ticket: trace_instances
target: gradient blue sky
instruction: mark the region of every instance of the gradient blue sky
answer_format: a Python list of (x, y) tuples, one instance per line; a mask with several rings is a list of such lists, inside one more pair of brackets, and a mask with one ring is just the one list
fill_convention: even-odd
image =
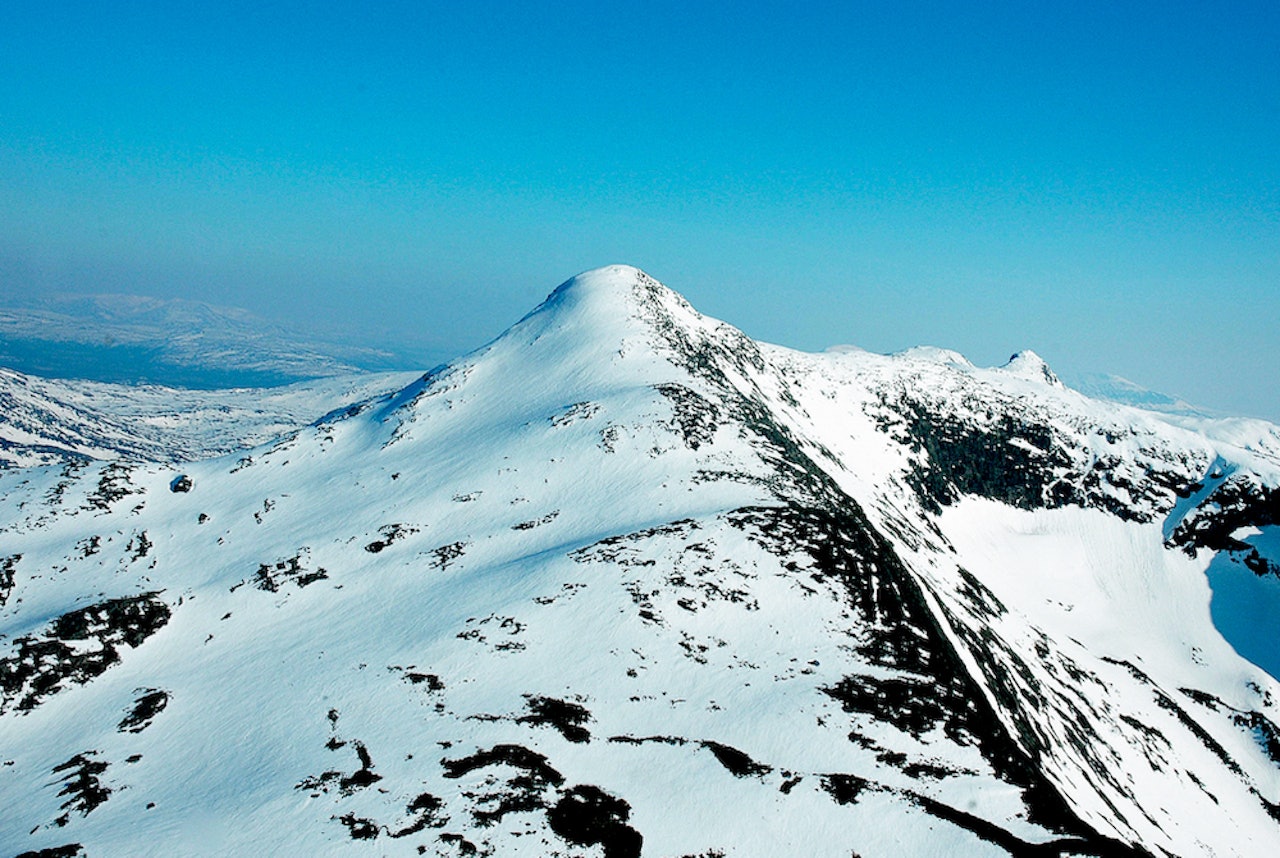
[(924, 342), (954, 348), (987, 365), (1029, 346), (1065, 372), (1110, 371), (1217, 409), (1280, 418), (1280, 3), (1249, 3), (531, 3), (105, 3), (8, 0), (0, 6), (0, 293), (117, 292), (180, 296), (233, 305), (316, 330), (447, 354), (464, 352), (497, 334), (572, 273), (609, 262), (635, 263), (686, 295), (698, 307), (762, 339), (812, 350), (843, 342), (885, 352)]

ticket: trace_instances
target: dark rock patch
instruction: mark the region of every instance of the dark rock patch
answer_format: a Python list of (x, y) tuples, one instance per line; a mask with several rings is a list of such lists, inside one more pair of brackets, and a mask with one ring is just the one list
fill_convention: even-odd
[(503, 744), (457, 760), (441, 760), (444, 777), (456, 779), (480, 770), (503, 766), (515, 769), (516, 773), (503, 779), (493, 774), (486, 778), (480, 791), (464, 792), (476, 805), (471, 814), (478, 825), (486, 827), (501, 821), (507, 814), (543, 810), (547, 809), (547, 792), (563, 783), (563, 776), (551, 766), (544, 756), (521, 746), (509, 744)]
[(654, 389), (664, 396), (671, 404), (673, 411), (673, 426), (689, 449), (696, 450), (704, 444), (710, 443), (719, 424), (719, 410), (715, 404), (697, 392), (683, 385), (669, 383), (656, 385)]
[(539, 518), (520, 522), (512, 526), (513, 530), (523, 531), (546, 525), (553, 521), (559, 514), (559, 510), (553, 510), (552, 512)]
[(616, 452), (618, 442), (622, 435), (622, 431), (616, 424), (610, 423), (599, 431), (599, 437), (598, 446), (606, 452), (611, 454)]
[(820, 781), (823, 789), (839, 804), (844, 805), (856, 803), (863, 792), (869, 788), (878, 788), (876, 785), (864, 778), (849, 774), (827, 774), (821, 776)]
[(977, 775), (972, 770), (956, 769), (928, 762), (916, 761), (903, 765), (899, 768), (906, 776), (917, 780), (922, 779), (941, 780), (959, 775)]
[[(328, 579), (328, 572), (322, 566), (312, 570), (305, 569), (304, 550), (298, 554), (270, 564), (261, 564), (255, 574), (249, 581), (255, 588), (272, 593), (278, 592), (284, 584), (292, 583), (301, 589), (319, 581)], [(243, 584), (237, 584), (232, 588), (232, 592)]]
[(446, 778), (457, 779), (478, 770), (498, 765), (505, 765), (526, 771), (533, 779), (545, 784), (558, 786), (563, 783), (563, 776), (550, 765), (546, 757), (522, 746), (511, 744), (502, 744), (456, 760), (442, 759), (440, 763)]
[(81, 844), (73, 843), (62, 846), (46, 848), (34, 851), (29, 851), (18, 854), (15, 858), (84, 858), (85, 853)]
[[(336, 788), (340, 795), (349, 796), (381, 780), (381, 776), (374, 772), (371, 756), (363, 743), (356, 741), (352, 743), (361, 767), (348, 774), (333, 770), (327, 771), (317, 776), (307, 778), (294, 787), (299, 790), (309, 790), (327, 794)], [(331, 751), (347, 746), (348, 742), (332, 738), (327, 745)]]
[(15, 573), (17, 564), (22, 558), (21, 553), (0, 558), (0, 608), (6, 604), (15, 584)]
[(71, 812), (76, 812), (85, 817), (108, 800), (112, 792), (99, 778), (109, 768), (106, 762), (96, 759), (97, 752), (89, 751), (78, 755), (52, 769), (55, 775), (60, 775), (64, 784), (58, 795), (67, 797), (60, 807), (66, 812), (54, 821), (55, 826), (62, 827), (68, 824)]
[(1276, 766), (1280, 767), (1280, 727), (1259, 712), (1237, 712), (1233, 717), (1233, 722), (1238, 726), (1250, 732), (1261, 749)]
[(263, 500), (262, 510), (253, 512), (253, 517), (256, 524), (262, 524), (265, 516), (275, 508), (276, 502), (269, 498)]
[(123, 732), (139, 733), (146, 729), (152, 722), (157, 715), (165, 709), (169, 701), (169, 694), (165, 690), (144, 688), (134, 691), (139, 695), (130, 711), (118, 726), (118, 731)]
[(405, 672), (405, 679), (412, 684), (417, 685), (426, 684), (427, 690), (433, 692), (443, 690), (445, 686), (443, 682), (437, 675), (412, 671)]
[(584, 743), (590, 741), (590, 733), (583, 725), (592, 720), (591, 713), (584, 707), (577, 703), (548, 697), (525, 695), (528, 714), (515, 719), (517, 723), (552, 727), (558, 731), (568, 740), (575, 743)]
[(135, 648), (165, 625), (172, 615), (169, 608), (154, 592), (137, 596), (115, 599), (62, 614), (38, 635), (20, 637), (13, 642), (11, 654), (0, 660), (0, 690), (3, 694), (0, 712), (14, 707), (19, 711), (28, 711), (69, 683), (82, 684), (101, 674), (120, 661), (120, 646)]
[[(1124, 520), (1146, 522), (1169, 510), (1198, 463), (1157, 450), (1139, 450), (1139, 469), (1128, 468), (1122, 455), (1096, 452), (1050, 425), (1048, 421), (1017, 400), (984, 390), (981, 396), (960, 392), (959, 409), (955, 397), (929, 399), (900, 382), (895, 387), (879, 390), (879, 402), (867, 411), (885, 433), (916, 454), (907, 479), (925, 509), (936, 513), (962, 495), (977, 495), (1029, 510), (1075, 505), (1104, 510)], [(1112, 446), (1133, 434), (1100, 427), (1095, 433)]]
[(103, 467), (100, 473), (98, 485), (87, 497), (84, 510), (96, 510), (101, 513), (110, 512), (113, 503), (139, 491), (131, 482), (129, 478), (132, 468), (123, 464), (112, 462)]
[(365, 788), (380, 780), (381, 776), (374, 773), (372, 759), (365, 745), (357, 741), (352, 742), (360, 763), (360, 768), (349, 775), (342, 777), (339, 781), (339, 786), (343, 793), (348, 795), (357, 790)]
[(566, 599), (575, 595), (577, 591), (586, 587), (586, 584), (578, 582), (566, 582), (561, 585), (560, 592), (553, 596), (542, 596), (534, 597), (532, 601), (540, 605), (550, 605), (562, 599)]
[[(1276, 765), (1280, 767), (1280, 727), (1259, 712), (1234, 709), (1217, 697), (1201, 690), (1183, 687), (1179, 691), (1201, 705), (1215, 711), (1229, 710), (1232, 714), (1231, 719), (1236, 726), (1249, 732), (1261, 749)], [(1169, 704), (1160, 704), (1167, 709), (1173, 705), (1171, 700)]]
[(458, 639), (472, 641), (479, 644), (489, 646), (494, 652), (520, 651), (525, 649), (525, 644), (517, 639), (526, 628), (525, 624), (513, 617), (490, 615), (483, 618), (468, 618), (465, 624), (467, 628), (454, 636)]
[(444, 804), (439, 798), (428, 792), (423, 792), (414, 798), (406, 807), (406, 812), (410, 817), (410, 821), (402, 828), (387, 833), (393, 838), (400, 838), (420, 832), (428, 828), (440, 828), (448, 823), (448, 817), (440, 815)]
[(131, 537), (129, 542), (126, 547), (126, 551), (131, 561), (136, 562), (148, 556), (149, 552), (153, 545), (148, 536), (147, 532), (144, 530)]
[(942, 725), (950, 738), (960, 744), (972, 744), (972, 738), (967, 729), (965, 714), (969, 707), (961, 700), (962, 709), (958, 713), (949, 706), (954, 702), (948, 692), (938, 693), (928, 678), (878, 677), (853, 675), (821, 690), (842, 704), (844, 711), (869, 715), (875, 720), (888, 723), (902, 731), (921, 738), (936, 726)]
[(701, 746), (711, 752), (722, 766), (735, 776), (740, 778), (752, 776), (760, 777), (771, 772), (773, 767), (756, 762), (745, 753), (728, 745), (708, 740), (700, 741)]
[(443, 833), (437, 838), (440, 842), (457, 846), (459, 855), (464, 856), (473, 856), (479, 854), (478, 849), (476, 845), (459, 834), (451, 833)]
[(936, 512), (965, 494), (976, 495), (1026, 509), (1032, 509), (1076, 498), (1051, 498), (1048, 489), (1055, 484), (1058, 472), (1069, 467), (1071, 463), (1062, 453), (1051, 430), (1045, 426), (1025, 423), (1010, 415), (1003, 415), (999, 421), (982, 428), (956, 418), (939, 415), (920, 403), (907, 400), (899, 404), (906, 421), (906, 435), (913, 450), (926, 453), (926, 458), (913, 464), (908, 481), (926, 508)]
[(581, 563), (595, 562), (623, 566), (639, 565), (644, 566), (653, 566), (655, 561), (638, 559), (639, 546), (649, 539), (658, 536), (668, 536), (677, 537), (684, 536), (698, 529), (699, 525), (692, 519), (683, 519), (663, 525), (606, 538), (569, 553), (570, 558)]
[(1244, 527), (1261, 527), (1280, 524), (1280, 489), (1262, 485), (1253, 475), (1237, 475), (1228, 478), (1205, 498), (1176, 527), (1166, 543), (1193, 556), (1198, 548), (1241, 553), (1245, 564), (1257, 574), (1269, 574), (1274, 566), (1250, 546), (1232, 537), (1232, 533)]
[(319, 775), (309, 777), (295, 785), (295, 789), (303, 791), (312, 791), (314, 796), (330, 793), (336, 789), (341, 796), (349, 796), (381, 780), (381, 776), (373, 771), (373, 762), (370, 754), (363, 742), (342, 740), (338, 737), (337, 728), (339, 715), (336, 709), (330, 709), (328, 715), (332, 733), (325, 746), (331, 751), (337, 751), (350, 744), (356, 753), (360, 766), (357, 770), (348, 774), (335, 770), (326, 771)]
[(464, 554), (468, 544), (462, 541), (459, 541), (440, 546), (428, 553), (433, 557), (431, 565), (435, 568), (442, 570), (446, 569), (458, 558)]
[(400, 539), (419, 532), (420, 528), (404, 524), (388, 524), (379, 529), (380, 538), (371, 542), (364, 547), (366, 551), (372, 553), (378, 553), (384, 550)]
[(601, 410), (598, 404), (584, 401), (572, 404), (560, 412), (547, 418), (551, 425), (557, 427), (562, 427), (578, 421), (589, 419)]
[(548, 820), (553, 831), (568, 842), (581, 846), (602, 845), (605, 858), (638, 858), (641, 853), (643, 839), (640, 833), (626, 824), (630, 814), (630, 805), (622, 799), (612, 796), (595, 786), (578, 785), (565, 792), (548, 814)]
[(969, 831), (980, 839), (1000, 847), (1016, 858), (1062, 858), (1066, 856), (1103, 856), (1107, 858), (1136, 858), (1145, 854), (1141, 851), (1117, 842), (1094, 837), (1089, 839), (1066, 838), (1040, 843), (1033, 843), (1025, 841), (1003, 828), (987, 820), (944, 804), (934, 799), (914, 793), (903, 793), (907, 798), (930, 815)]
[(677, 746), (681, 746), (687, 744), (688, 740), (680, 737), (668, 736), (658, 736), (636, 737), (625, 735), (621, 736), (610, 736), (607, 741), (611, 743), (637, 745), (652, 743), (657, 743)]
[(346, 828), (352, 840), (367, 840), (376, 839), (381, 831), (374, 821), (368, 819), (357, 817), (353, 814), (349, 813), (337, 818)]

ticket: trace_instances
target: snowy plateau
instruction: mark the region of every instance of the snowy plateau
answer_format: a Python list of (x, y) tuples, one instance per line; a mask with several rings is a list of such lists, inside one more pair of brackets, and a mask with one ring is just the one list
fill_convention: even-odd
[(614, 266), (576, 276), (490, 345), (422, 376), (365, 376), (264, 391), (175, 391), (0, 376), (0, 853), (54, 856), (224, 855), (653, 856), (1275, 856), (1280, 852), (1280, 428), (1264, 422), (1149, 411), (1090, 398), (1067, 387), (1030, 351), (988, 370), (938, 348), (885, 356), (849, 349), (810, 355), (752, 341), (632, 267)]

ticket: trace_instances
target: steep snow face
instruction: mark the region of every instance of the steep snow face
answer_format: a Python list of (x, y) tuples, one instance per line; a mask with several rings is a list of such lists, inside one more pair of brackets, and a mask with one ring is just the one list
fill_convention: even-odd
[[(840, 465), (831, 473), (868, 511), (879, 529), (889, 535), (936, 605), (951, 635), (1009, 729), (1078, 813), (1100, 830), (1149, 849), (1189, 855), (1224, 847), (1255, 855), (1274, 839), (1280, 746), (1275, 726), (1275, 680), (1236, 655), (1273, 651), (1278, 617), (1261, 610), (1278, 580), (1267, 540), (1240, 541), (1238, 528), (1264, 528), (1278, 518), (1276, 427), (1256, 421), (1191, 421), (1095, 402), (1046, 380), (1045, 373), (983, 370), (921, 354), (808, 356), (778, 350), (771, 358), (791, 378), (799, 404), (787, 419)], [(1214, 557), (1214, 587), (1212, 619), (1205, 566)], [(1253, 656), (1264, 667), (1276, 661), (1270, 654)]]
[(1209, 585), (1222, 563), (1274, 580), (1280, 442), (1268, 424), (1185, 423), (1088, 399), (1030, 371), (984, 370), (938, 352), (801, 354), (753, 342), (635, 269), (617, 265), (573, 278), (491, 345), (392, 392), (372, 395), (250, 451), (184, 464), (88, 461), (0, 473), (0, 840), (16, 851), (66, 846), (66, 854), (738, 855), (1269, 854), (1278, 836), (1280, 736), (1276, 681), (1238, 655), (1215, 629)]

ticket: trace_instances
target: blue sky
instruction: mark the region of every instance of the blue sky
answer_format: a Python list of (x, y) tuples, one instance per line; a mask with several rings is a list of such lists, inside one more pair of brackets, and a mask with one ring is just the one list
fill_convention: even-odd
[(1113, 372), (1214, 408), (1280, 419), (1280, 3), (578, 3), (217, 3), (213, 4), (8, 2), (0, 6), (0, 293), (121, 292), (179, 296), (238, 306), (317, 331), (453, 354), (492, 338), (570, 274), (612, 261), (637, 264), (683, 293), (698, 307), (762, 339), (811, 350), (845, 342), (884, 352), (924, 343), (954, 348), (987, 365), (1029, 346), (1065, 372)]

